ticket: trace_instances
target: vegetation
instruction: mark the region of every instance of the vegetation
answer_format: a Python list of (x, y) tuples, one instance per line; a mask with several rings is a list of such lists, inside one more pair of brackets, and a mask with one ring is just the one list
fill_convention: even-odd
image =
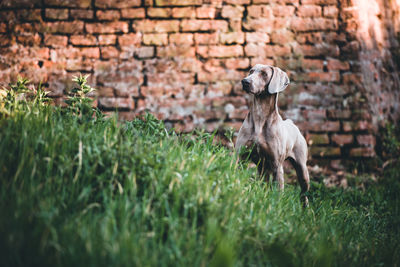
[(299, 187), (289, 185), (284, 192), (279, 192), (274, 185), (267, 186), (257, 178), (256, 171), (245, 164), (236, 164), (236, 156), (225, 147), (213, 144), (213, 135), (201, 132), (180, 136), (165, 129), (163, 123), (148, 115), (130, 122), (118, 122), (115, 117), (106, 118), (90, 107), (84, 76), (76, 79), (78, 86), (68, 104), (68, 109), (47, 105), (48, 100), (41, 89), (27, 94), (27, 80), (21, 80), (0, 96), (0, 266), (270, 266), (397, 266), (400, 261), (399, 167), (394, 166), (385, 169), (385, 178), (362, 191), (356, 188), (344, 189), (324, 187), (321, 183), (313, 182), (310, 195), (310, 207), (303, 209), (299, 199)]

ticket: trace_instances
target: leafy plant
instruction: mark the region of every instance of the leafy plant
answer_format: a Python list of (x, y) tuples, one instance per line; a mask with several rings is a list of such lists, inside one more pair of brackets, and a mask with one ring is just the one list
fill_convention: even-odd
[(9, 84), (9, 88), (2, 88), (0, 96), (0, 117), (9, 116), (16, 112), (16, 113), (30, 111), (33, 109), (37, 110), (37, 108), (41, 106), (45, 106), (49, 103), (51, 99), (46, 96), (50, 93), (44, 90), (41, 83), (37, 86), (37, 90), (33, 85), (31, 89), (27, 88), (30, 82), (27, 78), (18, 77), (16, 84)]
[(72, 81), (76, 82), (77, 87), (75, 87), (71, 90), (70, 94), (65, 102), (66, 102), (69, 108), (73, 113), (77, 115), (82, 119), (88, 119), (93, 116), (95, 110), (92, 106), (93, 100), (88, 95), (96, 90), (90, 86), (87, 82), (88, 75), (82, 76), (81, 74), (78, 76), (74, 76)]

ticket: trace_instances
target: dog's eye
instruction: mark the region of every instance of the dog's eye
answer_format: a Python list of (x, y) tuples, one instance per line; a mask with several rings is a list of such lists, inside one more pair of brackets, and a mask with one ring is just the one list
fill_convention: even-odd
[(254, 73), (254, 70), (253, 69), (249, 71), (250, 74)]

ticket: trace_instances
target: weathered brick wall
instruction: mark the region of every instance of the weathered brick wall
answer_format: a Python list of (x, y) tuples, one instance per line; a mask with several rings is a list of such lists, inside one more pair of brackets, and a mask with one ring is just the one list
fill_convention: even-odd
[(399, 113), (399, 61), (398, 42), (395, 37), (399, 32), (399, 1), (370, 0), (164, 0), (3, 0), (0, 4), (0, 83), (5, 84), (16, 79), (17, 74), (29, 77), (35, 82), (43, 81), (59, 104), (71, 85), (70, 78), (78, 73), (91, 73), (90, 82), (98, 91), (98, 106), (107, 111), (119, 109), (121, 117), (130, 119), (147, 109), (181, 131), (190, 131), (197, 127), (203, 127), (209, 131), (223, 127), (239, 128), (248, 110), (246, 97), (241, 90), (240, 81), (252, 65), (259, 63), (276, 65), (288, 72), (292, 83), (280, 97), (279, 105), (284, 116), (295, 121), (307, 137), (312, 157), (337, 167), (343, 158), (368, 158), (376, 155), (376, 130), (380, 122), (391, 117), (397, 120)]

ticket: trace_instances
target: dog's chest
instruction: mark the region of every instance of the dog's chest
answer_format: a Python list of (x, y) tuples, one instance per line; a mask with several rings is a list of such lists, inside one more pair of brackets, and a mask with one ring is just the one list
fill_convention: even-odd
[(253, 151), (257, 153), (260, 156), (266, 157), (267, 156), (272, 156), (273, 154), (272, 149), (270, 145), (267, 141), (263, 132), (258, 133), (260, 134), (256, 134), (254, 133), (250, 139), (246, 142), (246, 147), (253, 147)]

